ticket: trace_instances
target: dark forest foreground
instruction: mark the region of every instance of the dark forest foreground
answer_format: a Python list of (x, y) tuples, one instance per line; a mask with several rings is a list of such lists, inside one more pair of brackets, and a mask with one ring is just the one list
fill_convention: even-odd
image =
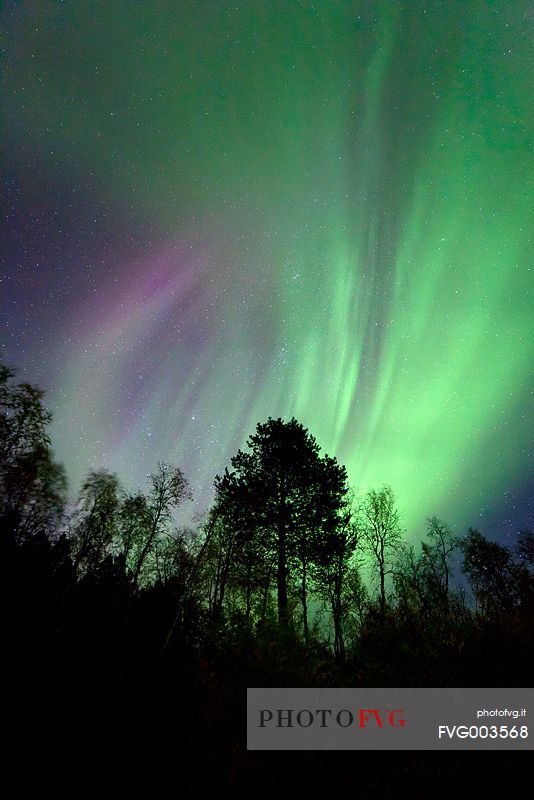
[(66, 479), (51, 450), (47, 432), (49, 421), (40, 390), (13, 381), (13, 371), (2, 370), (0, 433), (1, 462), (0, 599), (3, 663), (3, 719), (5, 732), (3, 782), (13, 779), (17, 795), (32, 787), (32, 796), (121, 796), (141, 791), (149, 797), (204, 797), (228, 792), (232, 796), (272, 797), (279, 793), (333, 798), (388, 797), (411, 794), (479, 796), (486, 787), (505, 783), (509, 791), (527, 769), (526, 753), (247, 753), (245, 723), (246, 687), (258, 686), (529, 686), (534, 666), (534, 550), (532, 534), (523, 531), (512, 551), (472, 530), (456, 537), (445, 523), (432, 516), (419, 549), (405, 544), (392, 491), (386, 487), (357, 499), (347, 486), (345, 470), (332, 458), (321, 456), (314, 439), (295, 421), (271, 420), (260, 426), (223, 476), (216, 478), (216, 503), (194, 529), (178, 529), (173, 511), (191, 496), (182, 470), (162, 464), (150, 477), (147, 492), (124, 493), (116, 477), (104, 471), (88, 473), (76, 505), (66, 513)]

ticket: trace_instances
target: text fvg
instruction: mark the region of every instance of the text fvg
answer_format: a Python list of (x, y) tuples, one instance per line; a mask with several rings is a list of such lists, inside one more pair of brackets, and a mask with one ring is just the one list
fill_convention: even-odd
[(324, 728), (334, 725), (345, 728), (352, 726), (359, 728), (366, 728), (371, 726), (381, 729), (386, 727), (393, 728), (403, 728), (406, 723), (402, 709), (356, 709), (352, 711), (348, 709), (335, 710), (329, 709), (260, 709), (259, 714), (259, 727), (291, 728), (296, 727), (307, 728), (313, 726)]

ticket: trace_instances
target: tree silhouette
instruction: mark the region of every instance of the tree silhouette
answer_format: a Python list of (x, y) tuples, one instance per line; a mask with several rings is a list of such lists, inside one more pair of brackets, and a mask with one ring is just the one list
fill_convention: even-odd
[(353, 507), (347, 502), (334, 525), (324, 531), (314, 554), (313, 575), (317, 593), (326, 603), (331, 613), (334, 632), (334, 653), (337, 660), (343, 661), (345, 657), (344, 623), (350, 610), (358, 606), (362, 590), (358, 566), (355, 560), (355, 555), (360, 533)]
[(243, 606), (245, 623), (249, 625), (255, 595), (260, 593), (262, 599), (260, 605), (262, 610), (265, 606), (265, 600), (269, 591), (273, 569), (273, 556), (270, 546), (269, 534), (267, 530), (257, 525), (253, 513), (245, 513), (248, 501), (244, 485), (239, 483), (235, 473), (229, 473), (227, 469), (219, 483), (212, 513), (213, 525), (210, 529), (211, 533), (209, 553), (211, 564), (211, 576), (209, 593), (212, 619), (220, 618), (225, 598), (233, 605)]
[(422, 541), (423, 565), (427, 585), (431, 588), (433, 596), (447, 609), (449, 602), (450, 584), (452, 575), (450, 558), (459, 545), (459, 541), (447, 524), (434, 516), (427, 520), (427, 532), (428, 542)]
[(75, 571), (82, 575), (95, 572), (108, 554), (110, 554), (113, 541), (118, 529), (119, 483), (117, 476), (103, 469), (90, 472), (83, 482), (78, 499), (78, 508), (74, 516), (72, 527), (73, 551)]
[(490, 541), (476, 530), (471, 528), (461, 544), (463, 555), (463, 569), (471, 584), (476, 599), (481, 610), (488, 615), (510, 614), (515, 612), (521, 607), (521, 590), (525, 569), (523, 565), (514, 563), (511, 552), (505, 547), (495, 542)]
[(517, 550), (519, 557), (523, 563), (527, 565), (530, 569), (534, 570), (534, 533), (529, 530), (520, 531), (517, 546)]
[(172, 517), (172, 512), (178, 508), (185, 500), (193, 498), (187, 481), (180, 468), (161, 462), (158, 466), (157, 471), (149, 476), (150, 491), (140, 511), (137, 542), (137, 550), (132, 571), (132, 578), (133, 590), (137, 588), (142, 570), (148, 556), (152, 551), (159, 536), (163, 535)]
[(386, 607), (386, 576), (393, 573), (393, 561), (401, 543), (400, 515), (395, 506), (395, 499), (391, 487), (385, 486), (380, 490), (370, 490), (364, 498), (360, 508), (360, 518), (362, 545), (362, 550), (370, 557), (372, 568), (378, 573), (379, 585), (379, 600), (381, 611), (384, 612)]
[[(286, 627), (289, 621), (288, 584), (291, 566), (298, 560), (301, 565), (308, 563), (308, 547), (304, 554), (303, 541), (307, 541), (329, 526), (333, 526), (342, 507), (347, 489), (345, 468), (328, 456), (320, 457), (317, 443), (304, 427), (294, 419), (287, 423), (280, 419), (269, 418), (268, 422), (257, 425), (256, 432), (247, 442), (250, 452), (240, 450), (231, 461), (233, 470), (215, 478), (216, 502), (221, 513), (235, 514), (237, 508), (240, 516), (240, 527), (249, 529), (251, 536), (260, 536), (265, 543), (265, 555), (268, 561), (272, 554), (276, 567), (276, 580), (279, 624)], [(301, 594), (305, 606), (306, 590), (305, 582)]]
[(37, 533), (53, 533), (58, 526), (65, 506), (67, 483), (63, 467), (55, 462), (50, 445), (48, 429), (52, 419), (51, 414), (45, 410), (43, 400), (45, 392), (27, 383), (13, 384), (15, 371), (0, 363), (0, 521), (4, 530), (19, 540)]

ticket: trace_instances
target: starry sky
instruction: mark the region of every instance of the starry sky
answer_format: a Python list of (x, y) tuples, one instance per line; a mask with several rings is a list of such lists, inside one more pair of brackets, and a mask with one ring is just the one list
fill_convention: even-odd
[(533, 522), (534, 196), (534, 7), (531, 0), (353, 0), (198, 0), (6, 2), (2, 10), (2, 358), (47, 390), (56, 456), (66, 465), (73, 492), (88, 468), (109, 467), (134, 489), (161, 459), (180, 464), (192, 485), (198, 511), (210, 502), (212, 481), (261, 420), (295, 416), (316, 438), (322, 448), (347, 466), (351, 483), (360, 490), (391, 484), (409, 536), (418, 537), (428, 515), (437, 514), (463, 532), (469, 525), (505, 538)]

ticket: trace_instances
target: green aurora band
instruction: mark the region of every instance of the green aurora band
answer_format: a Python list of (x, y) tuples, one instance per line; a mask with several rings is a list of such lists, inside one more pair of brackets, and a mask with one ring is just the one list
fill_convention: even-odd
[[(247, 2), (238, 10), (235, 3), (44, 3), (46, 11), (16, 9), (8, 52), (9, 121), (20, 167), (31, 154), (47, 175), (60, 174), (65, 195), (81, 182), (118, 231), (146, 237), (125, 253), (103, 244), (96, 285), (70, 300), (54, 332), (51, 360), (61, 368), (49, 378), (58, 453), (76, 482), (87, 468), (106, 465), (134, 484), (162, 458), (182, 464), (202, 506), (214, 476), (266, 416), (297, 417), (348, 469), (351, 482), (361, 490), (389, 483), (395, 491), (409, 535), (420, 534), (425, 517), (436, 513), (457, 526), (476, 525), (481, 511), (502, 506), (507, 491), (521, 486), (529, 470), (534, 340), (532, 326), (534, 171), (534, 11), (528, 2)], [(70, 270), (85, 270), (82, 254)]]

